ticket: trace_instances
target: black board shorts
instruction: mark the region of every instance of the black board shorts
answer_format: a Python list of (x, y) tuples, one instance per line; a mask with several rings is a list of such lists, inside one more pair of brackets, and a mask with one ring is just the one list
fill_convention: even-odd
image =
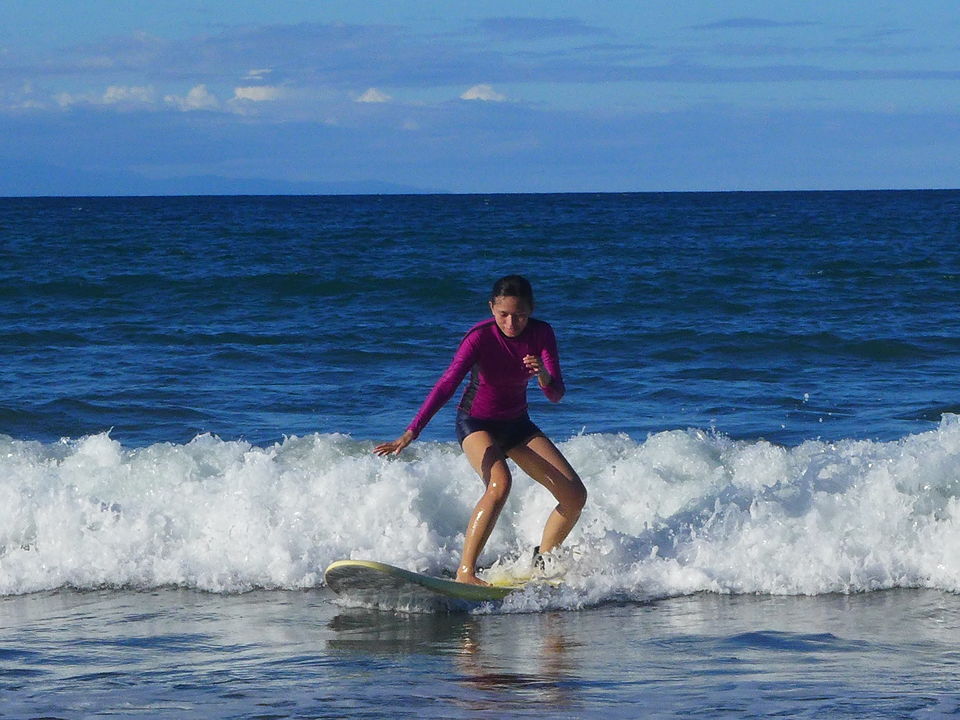
[(458, 411), (456, 418), (456, 434), (461, 447), (466, 436), (478, 431), (485, 431), (491, 434), (500, 450), (505, 454), (511, 449), (526, 442), (534, 436), (542, 434), (541, 430), (531, 421), (527, 412), (515, 419), (503, 420), (475, 418), (462, 411)]

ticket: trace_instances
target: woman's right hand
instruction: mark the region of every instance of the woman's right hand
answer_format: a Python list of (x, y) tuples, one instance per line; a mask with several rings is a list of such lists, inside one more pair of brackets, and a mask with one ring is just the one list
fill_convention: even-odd
[(395, 440), (379, 444), (374, 449), (374, 453), (380, 456), (392, 454), (398, 454), (412, 442), (415, 438), (414, 434), (408, 430)]

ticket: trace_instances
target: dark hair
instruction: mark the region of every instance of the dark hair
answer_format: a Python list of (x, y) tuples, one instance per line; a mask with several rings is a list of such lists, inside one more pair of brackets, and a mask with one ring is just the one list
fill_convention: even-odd
[(525, 300), (528, 304), (531, 310), (534, 308), (534, 302), (532, 286), (527, 279), (519, 275), (509, 275), (499, 279), (494, 283), (490, 298), (490, 302), (495, 302), (498, 297), (516, 297)]

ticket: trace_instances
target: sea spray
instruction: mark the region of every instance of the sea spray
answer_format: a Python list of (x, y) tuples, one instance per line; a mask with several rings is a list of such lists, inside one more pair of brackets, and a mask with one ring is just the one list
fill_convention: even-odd
[[(337, 434), (291, 437), (267, 447), (202, 435), (183, 445), (163, 443), (128, 450), (105, 433), (47, 444), (0, 437), (0, 593), (8, 595), (60, 588), (180, 586), (214, 592), (318, 587), (325, 564), (342, 557), (372, 558), (437, 575), (456, 567), (467, 518), (482, 486), (454, 443), (419, 442), (394, 459), (373, 456), (372, 443)], [(583, 478), (591, 495), (581, 521), (570, 537), (566, 586), (558, 590), (520, 595), (508, 608), (576, 607), (701, 592), (784, 594), (850, 593), (897, 587), (924, 587), (956, 592), (960, 587), (960, 417), (946, 414), (937, 429), (889, 442), (863, 440), (807, 441), (793, 448), (693, 429), (656, 433), (639, 440), (623, 434), (583, 434), (559, 444)], [(513, 493), (480, 562), (523, 557), (535, 543), (554, 502), (548, 492), (518, 471)]]

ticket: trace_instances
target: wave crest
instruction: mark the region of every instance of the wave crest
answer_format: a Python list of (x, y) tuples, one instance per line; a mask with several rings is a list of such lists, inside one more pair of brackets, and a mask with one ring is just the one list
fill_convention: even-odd
[[(374, 457), (371, 443), (336, 434), (293, 437), (265, 448), (203, 435), (186, 444), (127, 449), (105, 434), (46, 444), (0, 436), (0, 594), (19, 594), (68, 586), (80, 588), (180, 586), (215, 592), (238, 592), (254, 588), (294, 589), (319, 586), (324, 566), (340, 557), (371, 558), (437, 574), (457, 564), (465, 521), (480, 492), (479, 482), (453, 443), (418, 443), (397, 460)], [(579, 606), (700, 592), (815, 594), (913, 587), (960, 590), (960, 416), (945, 413), (937, 429), (889, 443), (863, 440), (811, 441), (789, 448), (761, 440), (743, 441), (696, 429), (655, 433), (639, 441), (624, 435), (600, 434), (575, 436), (560, 445), (591, 491), (588, 505), (569, 542), (573, 561), (562, 591), (516, 596), (510, 607)], [(484, 556), (485, 561), (529, 553), (554, 502), (547, 492), (521, 475)]]

